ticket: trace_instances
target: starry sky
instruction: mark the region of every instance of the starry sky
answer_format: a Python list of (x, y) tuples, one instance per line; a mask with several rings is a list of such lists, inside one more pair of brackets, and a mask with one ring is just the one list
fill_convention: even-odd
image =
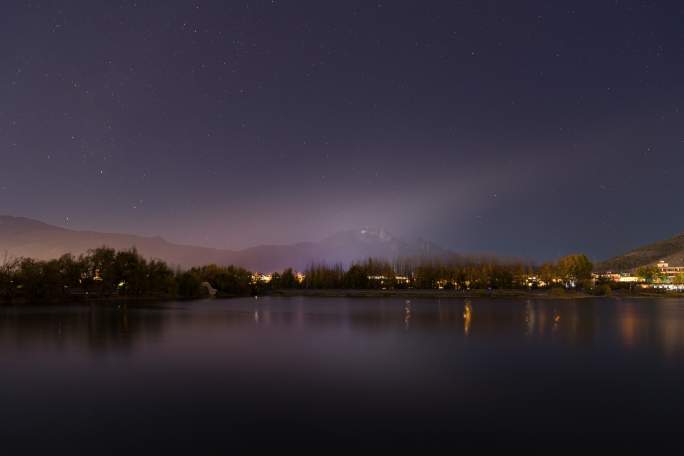
[(70, 228), (164, 236), (171, 241), (226, 248), (319, 239), (340, 230), (374, 226), (402, 236), (419, 236), (455, 250), (545, 259), (580, 250), (598, 259), (684, 231), (684, 215), (679, 205), (684, 159), (684, 3), (676, 1), (354, 1), (350, 0), (184, 1), (9, 1), (0, 6), (0, 213), (29, 217)]

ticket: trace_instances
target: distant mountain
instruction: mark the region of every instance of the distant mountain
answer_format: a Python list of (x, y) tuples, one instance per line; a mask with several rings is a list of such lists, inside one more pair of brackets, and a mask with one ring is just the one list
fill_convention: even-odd
[(622, 255), (614, 257), (602, 262), (596, 264), (595, 269), (599, 271), (627, 271), (642, 266), (656, 263), (660, 260), (664, 260), (674, 266), (680, 266), (684, 265), (684, 232), (669, 239), (652, 243), (645, 246), (634, 249)]
[(347, 265), (353, 261), (371, 257), (392, 260), (402, 257), (419, 257), (434, 258), (452, 256), (452, 253), (432, 243), (421, 240), (408, 240), (397, 238), (382, 230), (366, 229), (340, 232), (318, 242), (307, 242), (285, 245), (263, 245), (240, 250), (226, 250), (175, 244), (158, 237), (145, 237), (133, 235), (71, 230), (20, 217), (0, 216), (0, 261), (5, 254), (11, 257), (27, 257), (39, 259), (52, 259), (67, 253), (79, 255), (90, 249), (105, 245), (119, 250), (134, 247), (147, 258), (161, 259), (174, 266), (187, 267), (214, 263), (221, 265), (236, 264), (255, 271), (268, 272), (281, 270), (287, 267), (303, 270), (312, 263), (342, 264)]

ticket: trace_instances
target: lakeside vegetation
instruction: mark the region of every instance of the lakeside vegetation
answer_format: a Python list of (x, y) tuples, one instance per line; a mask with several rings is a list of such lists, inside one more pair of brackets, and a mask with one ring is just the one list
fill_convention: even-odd
[(561, 291), (567, 288), (589, 292), (601, 292), (591, 280), (592, 264), (585, 255), (571, 255), (554, 262), (537, 266), (520, 262), (501, 262), (494, 259), (460, 259), (450, 262), (419, 259), (402, 259), (392, 264), (384, 260), (367, 259), (345, 268), (340, 265), (312, 265), (300, 275), (290, 268), (280, 273), (260, 275), (240, 267), (210, 265), (183, 270), (170, 268), (164, 261), (144, 259), (135, 249), (118, 251), (104, 246), (77, 257), (69, 254), (53, 260), (41, 261), (27, 258), (5, 259), (0, 266), (0, 300), (6, 302), (38, 302), (101, 298), (175, 298), (188, 299), (204, 297), (215, 292), (217, 296), (244, 296), (270, 293), (282, 290), (399, 290), (403, 289), (424, 290), (529, 290), (535, 288), (549, 288)]
[(253, 292), (251, 273), (245, 269), (231, 266), (221, 267), (213, 265), (187, 270), (173, 269), (161, 260), (147, 260), (134, 249), (118, 251), (105, 247), (90, 250), (87, 254), (76, 257), (70, 254), (63, 255), (58, 259), (43, 261), (25, 258), (5, 259), (0, 266), (0, 299), (6, 302), (19, 300), (32, 302), (76, 299), (80, 297), (97, 298), (198, 298), (203, 296), (207, 288), (202, 286), (205, 281), (220, 291), (221, 295), (228, 296), (248, 295)]

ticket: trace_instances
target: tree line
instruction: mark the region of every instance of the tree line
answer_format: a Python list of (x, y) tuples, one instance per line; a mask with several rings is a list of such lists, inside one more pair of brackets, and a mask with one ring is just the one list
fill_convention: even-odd
[(19, 299), (31, 301), (45, 301), (76, 298), (80, 296), (97, 297), (109, 297), (116, 296), (132, 298), (145, 297), (160, 297), (197, 298), (207, 293), (207, 288), (201, 285), (205, 282), (209, 283), (223, 295), (247, 295), (251, 293), (251, 272), (239, 267), (221, 267), (213, 265), (184, 271), (171, 269), (165, 262), (158, 260), (147, 260), (134, 249), (118, 251), (103, 246), (78, 257), (66, 254), (57, 259), (42, 261), (27, 258), (5, 259), (0, 266), (0, 300), (9, 301)]
[[(220, 296), (244, 296), (282, 289), (322, 289), (345, 288), (355, 289), (394, 288), (445, 289), (509, 289), (547, 286), (587, 288), (591, 279), (592, 265), (585, 255), (571, 255), (554, 262), (537, 266), (521, 262), (504, 262), (493, 259), (458, 259), (451, 261), (430, 261), (423, 259), (401, 259), (392, 263), (383, 260), (369, 259), (355, 263), (346, 268), (341, 265), (313, 264), (306, 269), (302, 278), (289, 268), (280, 273), (272, 273), (268, 282), (241, 267), (209, 265), (186, 270), (172, 269), (163, 261), (146, 259), (133, 249), (119, 251), (102, 246), (77, 257), (68, 253), (57, 259), (42, 261), (26, 258), (6, 259), (0, 263), (0, 300), (7, 301), (18, 299), (32, 301), (71, 299), (79, 296), (98, 297), (125, 297), (194, 298), (205, 296), (212, 290)], [(538, 282), (530, 283), (530, 277), (538, 277)]]
[(585, 254), (567, 255), (555, 262), (548, 262), (539, 266), (529, 263), (514, 261), (500, 261), (494, 258), (469, 259), (460, 257), (451, 260), (401, 259), (393, 263), (381, 260), (370, 259), (352, 264), (347, 270), (341, 265), (312, 265), (305, 272), (305, 278), (301, 286), (305, 288), (317, 289), (334, 288), (357, 288), (362, 289), (385, 288), (452, 289), (523, 289), (549, 287), (588, 289), (593, 287), (592, 277), (593, 265)]

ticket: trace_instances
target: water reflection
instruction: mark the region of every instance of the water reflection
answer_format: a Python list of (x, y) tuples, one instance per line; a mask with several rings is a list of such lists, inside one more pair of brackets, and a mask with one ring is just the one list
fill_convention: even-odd
[(411, 315), (411, 302), (412, 301), (409, 300), (405, 301), (404, 310), (404, 321), (405, 329), (409, 329), (410, 325)]
[(638, 336), (638, 327), (639, 321), (633, 304), (628, 304), (620, 306), (619, 320), (620, 328), (623, 344), (627, 347), (632, 347), (636, 344)]
[(161, 341), (168, 330), (182, 328), (199, 332), (217, 328), (245, 330), (255, 326), (264, 330), (295, 328), (314, 330), (352, 329), (359, 331), (390, 331), (400, 328), (420, 332), (451, 331), (457, 329), (465, 335), (485, 341), (493, 337), (524, 338), (533, 343), (550, 342), (584, 346), (611, 343), (629, 350), (641, 347), (656, 349), (664, 356), (679, 356), (684, 353), (684, 304), (678, 300), (601, 300), (565, 301), (443, 300), (344, 299), (295, 298), (291, 299), (262, 298), (258, 300), (236, 300), (177, 303), (144, 306), (122, 305), (88, 305), (57, 307), (0, 307), (0, 348), (41, 346), (62, 349), (77, 347), (98, 351), (131, 350), (139, 343)]
[(161, 336), (167, 315), (158, 311), (150, 312), (142, 308), (135, 308), (132, 316), (127, 305), (101, 307), (96, 305), (79, 305), (63, 307), (0, 307), (0, 348), (18, 348), (39, 346), (53, 349), (86, 348), (98, 351), (117, 349), (127, 350), (133, 348), (137, 337), (143, 336), (152, 340)]
[(472, 306), (470, 301), (466, 301), (464, 308), (463, 318), (464, 320), (464, 334), (467, 336), (469, 333), (472, 320)]
[[(4, 397), (0, 413), (0, 437), (6, 450), (8, 438), (18, 449), (34, 442), (43, 443), (42, 452), (64, 453), (63, 442), (85, 442), (92, 446), (78, 453), (100, 453), (102, 441), (119, 446), (115, 454), (130, 454), (129, 449), (151, 440), (177, 453), (180, 445), (191, 453), (199, 445), (229, 450), (226, 446), (250, 446), (263, 442), (327, 445), (347, 443), (395, 444), (397, 434), (413, 440), (404, 446), (463, 446), (485, 433), (496, 438), (475, 439), (474, 445), (492, 441), (508, 445), (512, 439), (542, 438), (550, 432), (575, 433), (544, 444), (582, 442), (597, 429), (605, 430), (613, 446), (616, 433), (638, 430), (679, 432), (677, 415), (684, 406), (684, 390), (680, 385), (684, 370), (684, 302), (676, 300), (641, 301), (606, 299), (569, 301), (300, 298), (253, 298), (158, 304), (48, 307), (0, 307), (0, 389)], [(133, 423), (122, 432), (121, 423)]]
[(658, 306), (658, 314), (656, 331), (660, 336), (665, 355), (671, 356), (681, 352), (684, 347), (684, 306), (675, 300), (668, 300)]
[(536, 315), (535, 310), (531, 302), (528, 300), (525, 305), (525, 331), (526, 335), (530, 335), (534, 332), (535, 328)]

